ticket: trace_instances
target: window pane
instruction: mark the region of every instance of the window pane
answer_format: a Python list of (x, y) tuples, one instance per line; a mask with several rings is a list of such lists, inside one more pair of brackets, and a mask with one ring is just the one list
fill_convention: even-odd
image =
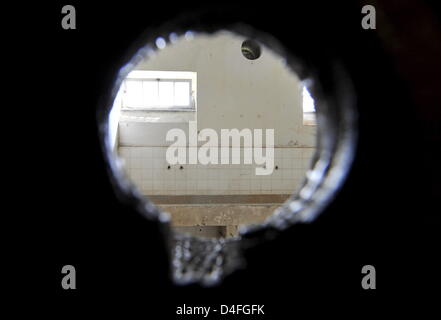
[(159, 103), (158, 98), (158, 81), (143, 81), (143, 88), (145, 96), (144, 95), (145, 101), (145, 107), (150, 108), (154, 107), (158, 107)]
[(175, 106), (189, 106), (190, 104), (190, 83), (188, 82), (175, 82), (174, 103)]
[(126, 80), (125, 86), (124, 105), (124, 106), (129, 107), (142, 107), (143, 103), (143, 98), (142, 81), (136, 80)]
[(315, 112), (315, 106), (314, 101), (306, 87), (303, 87), (303, 112)]
[(159, 106), (164, 107), (166, 107), (173, 106), (174, 98), (174, 83), (171, 81), (160, 81), (159, 84)]

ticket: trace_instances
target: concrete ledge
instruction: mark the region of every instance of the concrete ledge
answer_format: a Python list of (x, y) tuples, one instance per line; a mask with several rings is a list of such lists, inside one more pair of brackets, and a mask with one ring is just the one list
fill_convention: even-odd
[(152, 195), (147, 197), (156, 204), (181, 204), (185, 205), (190, 204), (238, 204), (282, 204), (292, 195), (288, 194), (249, 194), (247, 195)]
[(173, 226), (235, 226), (243, 224), (256, 224), (261, 223), (276, 210), (281, 204), (232, 204), (212, 205), (200, 204), (198, 205), (158, 205), (163, 211), (168, 212), (171, 216), (171, 222)]

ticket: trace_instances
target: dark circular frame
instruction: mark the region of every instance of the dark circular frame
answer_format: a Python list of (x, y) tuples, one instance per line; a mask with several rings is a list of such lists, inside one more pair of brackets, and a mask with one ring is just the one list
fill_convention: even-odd
[[(160, 222), (164, 236), (171, 253), (171, 265), (175, 282), (182, 284), (197, 282), (206, 285), (213, 285), (235, 270), (244, 266), (243, 251), (254, 244), (269, 241), (278, 233), (295, 224), (312, 222), (334, 198), (349, 171), (355, 152), (357, 137), (357, 123), (356, 98), (351, 80), (342, 63), (334, 56), (324, 57), (319, 60), (310, 59), (307, 48), (294, 52), (283, 45), (283, 41), (276, 38), (269, 33), (238, 21), (224, 21), (220, 18), (216, 23), (204, 21), (203, 13), (196, 13), (191, 16), (186, 16), (176, 19), (157, 28), (147, 30), (128, 50), (122, 61), (120, 70), (114, 75), (114, 80), (104, 94), (97, 111), (97, 122), (102, 152), (106, 165), (109, 179), (116, 195), (120, 201), (130, 206), (147, 219)], [(149, 57), (156, 50), (155, 39), (161, 37), (169, 43), (170, 35), (181, 36), (189, 32), (211, 34), (221, 30), (226, 30), (250, 39), (257, 39), (260, 43), (286, 59), (287, 64), (305, 84), (315, 100), (317, 112), (317, 149), (310, 168), (299, 190), (294, 194), (261, 225), (240, 228), (240, 238), (224, 239), (206, 239), (174, 234), (171, 230), (168, 216), (162, 212), (127, 179), (118, 160), (114, 156), (111, 149), (108, 131), (108, 117), (118, 90), (124, 78), (141, 60)], [(190, 256), (187, 260), (182, 258)]]

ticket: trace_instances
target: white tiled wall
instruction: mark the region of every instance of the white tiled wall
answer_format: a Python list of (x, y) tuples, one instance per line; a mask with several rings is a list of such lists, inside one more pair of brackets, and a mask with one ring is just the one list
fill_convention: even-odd
[(119, 154), (125, 165), (126, 172), (134, 184), (146, 195), (214, 195), (249, 194), (290, 194), (294, 192), (305, 177), (305, 173), (309, 167), (315, 148), (274, 148), (274, 167), (278, 166), (278, 170), (274, 169), (272, 175), (260, 176), (255, 174), (255, 164), (247, 165), (242, 164), (214, 165), (189, 164), (183, 165), (171, 165), (169, 170), (165, 155), (167, 147), (119, 147)]

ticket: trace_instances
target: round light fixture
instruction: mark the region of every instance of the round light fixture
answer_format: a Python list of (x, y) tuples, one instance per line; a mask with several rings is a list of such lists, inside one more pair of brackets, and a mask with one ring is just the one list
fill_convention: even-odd
[(244, 57), (250, 60), (255, 60), (259, 58), (261, 54), (261, 48), (259, 44), (256, 41), (247, 39), (249, 40), (247, 40), (243, 41), (241, 48), (242, 53)]

